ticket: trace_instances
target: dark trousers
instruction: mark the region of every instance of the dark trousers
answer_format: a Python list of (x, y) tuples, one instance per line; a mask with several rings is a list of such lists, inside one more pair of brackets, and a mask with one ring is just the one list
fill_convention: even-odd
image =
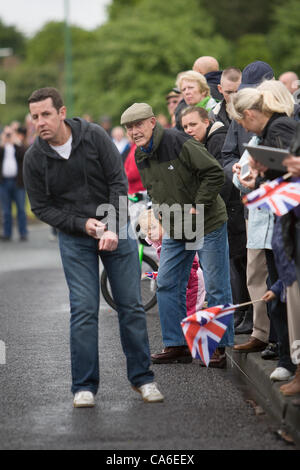
[(236, 304), (244, 303), (250, 301), (250, 298), (247, 286), (246, 267), (247, 269), (247, 254), (244, 256), (236, 257), (230, 259), (230, 273), (232, 293), (233, 299), (233, 303)]
[[(279, 351), (279, 358), (278, 367), (284, 367), (294, 373), (296, 366), (291, 362), (288, 331), (287, 314), (287, 310), (286, 303), (281, 302), (280, 298), (277, 297), (269, 303), (269, 311), (271, 323), (274, 329), (277, 339)], [(268, 270), (268, 274), (269, 274), (267, 282), (269, 289), (278, 279), (278, 275), (274, 259), (273, 250), (265, 250)]]
[(296, 271), (297, 279), (300, 286), (300, 221), (299, 219), (296, 223), (295, 228), (295, 232), (296, 250), (296, 259), (295, 257)]

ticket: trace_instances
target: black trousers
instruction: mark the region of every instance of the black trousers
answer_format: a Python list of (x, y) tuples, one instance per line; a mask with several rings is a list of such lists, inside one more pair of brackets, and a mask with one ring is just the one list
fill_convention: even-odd
[[(243, 256), (237, 257), (230, 259), (230, 270), (231, 284), (233, 299), (234, 304), (244, 303), (251, 300), (249, 294), (247, 286), (246, 268), (247, 266), (247, 253)], [(245, 310), (247, 309), (245, 306)]]
[(296, 271), (297, 279), (300, 286), (300, 221), (299, 219), (296, 223), (295, 227), (295, 231), (296, 257), (295, 261), (296, 267)]
[[(283, 367), (293, 372), (295, 371), (296, 367), (291, 360), (290, 353), (288, 329), (287, 316), (287, 310), (286, 303), (281, 302), (280, 298), (277, 298), (269, 303), (269, 311), (271, 324), (275, 331), (277, 339), (279, 351), (279, 358), (278, 367)], [(278, 280), (278, 275), (274, 259), (273, 250), (265, 250), (268, 272), (269, 276), (267, 281), (268, 289)]]

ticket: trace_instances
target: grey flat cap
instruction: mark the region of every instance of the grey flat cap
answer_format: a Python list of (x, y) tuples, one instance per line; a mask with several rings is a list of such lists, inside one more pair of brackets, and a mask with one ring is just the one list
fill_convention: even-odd
[(151, 106), (145, 103), (134, 103), (133, 105), (128, 108), (124, 112), (121, 116), (121, 125), (125, 125), (129, 123), (149, 118), (154, 116), (153, 110), (152, 110)]

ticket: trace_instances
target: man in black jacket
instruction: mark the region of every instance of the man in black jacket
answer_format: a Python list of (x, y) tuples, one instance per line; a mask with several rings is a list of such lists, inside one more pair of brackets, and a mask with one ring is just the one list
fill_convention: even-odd
[[(127, 216), (123, 218), (120, 196), (127, 201), (127, 183), (119, 153), (106, 132), (98, 126), (80, 119), (66, 119), (66, 108), (57, 89), (43, 88), (34, 92), (29, 99), (29, 108), (38, 137), (25, 155), (24, 176), (32, 210), (39, 219), (58, 229), (60, 251), (65, 274), (70, 291), (72, 386), (75, 407), (94, 407), (94, 396), (98, 390), (99, 378), (98, 349), (99, 273), (99, 254), (107, 271), (119, 317), (121, 341), (127, 360), (128, 378), (135, 390), (142, 394), (144, 401), (151, 402), (163, 401), (163, 397), (153, 381), (153, 373), (150, 369), (150, 354), (145, 316), (140, 294), (140, 271), (136, 241), (128, 232)], [(108, 222), (106, 226), (103, 217), (108, 211)]]
[(241, 82), (241, 72), (238, 68), (234, 67), (230, 67), (222, 71), (220, 83), (218, 86), (219, 91), (223, 96), (222, 102), (221, 100), (210, 113), (212, 118), (215, 120), (220, 121), (228, 128), (230, 126), (231, 120), (227, 113), (226, 106), (230, 99), (233, 93), (237, 92)]

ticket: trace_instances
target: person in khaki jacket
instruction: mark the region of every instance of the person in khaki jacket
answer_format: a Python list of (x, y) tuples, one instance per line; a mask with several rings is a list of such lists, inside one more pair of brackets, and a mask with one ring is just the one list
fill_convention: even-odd
[[(163, 239), (157, 283), (157, 296), (164, 348), (162, 352), (151, 356), (153, 363), (192, 362), (192, 357), (187, 347), (180, 323), (186, 315), (186, 288), (193, 260), (197, 251), (204, 277), (208, 307), (232, 302), (229, 268), (229, 255), (227, 233), (227, 215), (225, 205), (219, 193), (224, 183), (224, 173), (218, 162), (207, 151), (203, 145), (187, 135), (175, 129), (163, 129), (157, 121), (150, 106), (145, 103), (135, 103), (121, 115), (121, 125), (125, 125), (128, 134), (137, 146), (135, 156), (137, 165), (143, 184), (152, 200), (155, 213), (160, 219), (166, 234)], [(233, 320), (222, 339), (210, 363), (210, 367), (224, 367), (226, 363), (225, 346), (232, 346), (234, 333)], [(168, 212), (164, 208), (175, 209)]]

